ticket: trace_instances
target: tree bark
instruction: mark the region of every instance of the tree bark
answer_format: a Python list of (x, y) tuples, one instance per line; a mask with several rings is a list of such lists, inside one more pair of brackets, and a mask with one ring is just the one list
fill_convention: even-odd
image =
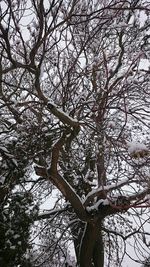
[(94, 267), (103, 267), (104, 265), (104, 246), (102, 233), (101, 226), (100, 229), (99, 233), (98, 238), (95, 243), (93, 254), (93, 257)]
[(80, 259), (79, 266), (82, 267), (103, 267), (104, 263), (104, 253), (102, 237), (101, 228), (101, 222), (100, 220), (96, 220), (87, 224), (85, 229), (81, 243), (80, 254)]

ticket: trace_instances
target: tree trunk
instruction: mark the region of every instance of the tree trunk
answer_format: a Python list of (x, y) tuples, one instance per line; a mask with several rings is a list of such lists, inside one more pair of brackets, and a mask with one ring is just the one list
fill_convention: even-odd
[(81, 239), (80, 256), (79, 266), (82, 267), (103, 267), (104, 265), (104, 252), (102, 236), (101, 227), (101, 222), (102, 221), (98, 220), (87, 224), (84, 231), (82, 241)]
[(93, 257), (94, 267), (103, 267), (104, 265), (104, 247), (102, 233), (101, 229), (100, 228), (99, 236), (95, 243), (93, 254)]

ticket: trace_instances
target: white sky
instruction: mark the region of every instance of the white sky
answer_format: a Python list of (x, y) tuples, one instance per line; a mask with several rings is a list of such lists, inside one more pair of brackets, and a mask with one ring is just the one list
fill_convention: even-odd
[[(54, 206), (56, 199), (56, 191), (54, 191), (52, 196), (51, 196), (41, 205), (41, 209), (50, 210)], [(136, 263), (126, 256), (125, 257), (123, 261), (122, 266), (123, 267), (141, 267), (141, 264), (137, 263)], [(148, 59), (141, 59), (140, 66), (141, 70), (142, 69), (148, 70), (150, 63)], [(127, 251), (128, 249), (130, 256), (131, 254), (133, 258), (136, 258), (136, 256), (133, 248), (128, 246), (127, 247)], [(27, 40), (28, 40), (29, 35), (28, 30), (24, 27), (23, 29), (24, 35), (24, 39)], [(141, 26), (146, 18), (146, 16), (144, 12), (142, 12), (141, 15)], [(27, 21), (25, 19), (24, 24), (25, 27), (26, 21), (28, 25), (29, 20), (29, 17), (27, 17)], [(114, 267), (116, 266), (111, 266)]]

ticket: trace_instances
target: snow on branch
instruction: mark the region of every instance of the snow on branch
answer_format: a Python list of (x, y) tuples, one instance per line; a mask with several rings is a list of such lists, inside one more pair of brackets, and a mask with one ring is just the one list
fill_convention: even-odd
[(0, 153), (4, 156), (5, 156), (6, 159), (10, 159), (16, 168), (17, 166), (18, 168), (18, 164), (13, 155), (11, 154), (10, 153), (5, 147), (0, 146)]
[(145, 199), (148, 199), (146, 198), (150, 193), (150, 188), (146, 188), (145, 190), (141, 190), (140, 192), (134, 194), (129, 197), (130, 200), (136, 200), (138, 203), (139, 200), (143, 200), (145, 203)]
[(36, 219), (37, 221), (45, 219), (48, 219), (52, 217), (52, 219), (54, 215), (54, 217), (57, 216), (59, 214), (60, 214), (67, 210), (67, 207), (59, 209), (54, 209), (40, 213), (37, 217)]
[(80, 124), (79, 126), (79, 121), (74, 119), (68, 115), (68, 114), (62, 111), (61, 109), (57, 108), (57, 107), (54, 103), (50, 102), (48, 102), (47, 105), (48, 109), (50, 110), (52, 114), (56, 116), (61, 122), (75, 128), (79, 128)]
[(113, 185), (102, 186), (89, 192), (85, 199), (83, 203), (84, 206), (86, 207), (89, 203), (91, 201), (96, 197), (100, 197), (104, 195), (105, 193), (105, 195), (110, 191), (117, 189), (127, 184), (128, 184), (129, 180), (128, 179), (124, 179), (124, 180), (118, 183), (112, 184)]
[(146, 156), (150, 155), (150, 153), (148, 149), (145, 144), (138, 142), (133, 141), (131, 142), (126, 142), (126, 143), (128, 147), (128, 151), (132, 158), (142, 158)]

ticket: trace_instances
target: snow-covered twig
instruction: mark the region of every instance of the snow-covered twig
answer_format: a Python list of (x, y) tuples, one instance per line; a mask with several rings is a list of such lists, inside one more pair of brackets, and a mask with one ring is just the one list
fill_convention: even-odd
[(67, 124), (67, 125), (75, 128), (79, 128), (80, 124), (78, 120), (76, 120), (71, 117), (66, 113), (61, 110), (62, 109), (57, 108), (57, 107), (54, 103), (50, 102), (48, 102), (47, 105), (48, 109), (50, 110), (52, 114), (56, 116), (62, 123)]

